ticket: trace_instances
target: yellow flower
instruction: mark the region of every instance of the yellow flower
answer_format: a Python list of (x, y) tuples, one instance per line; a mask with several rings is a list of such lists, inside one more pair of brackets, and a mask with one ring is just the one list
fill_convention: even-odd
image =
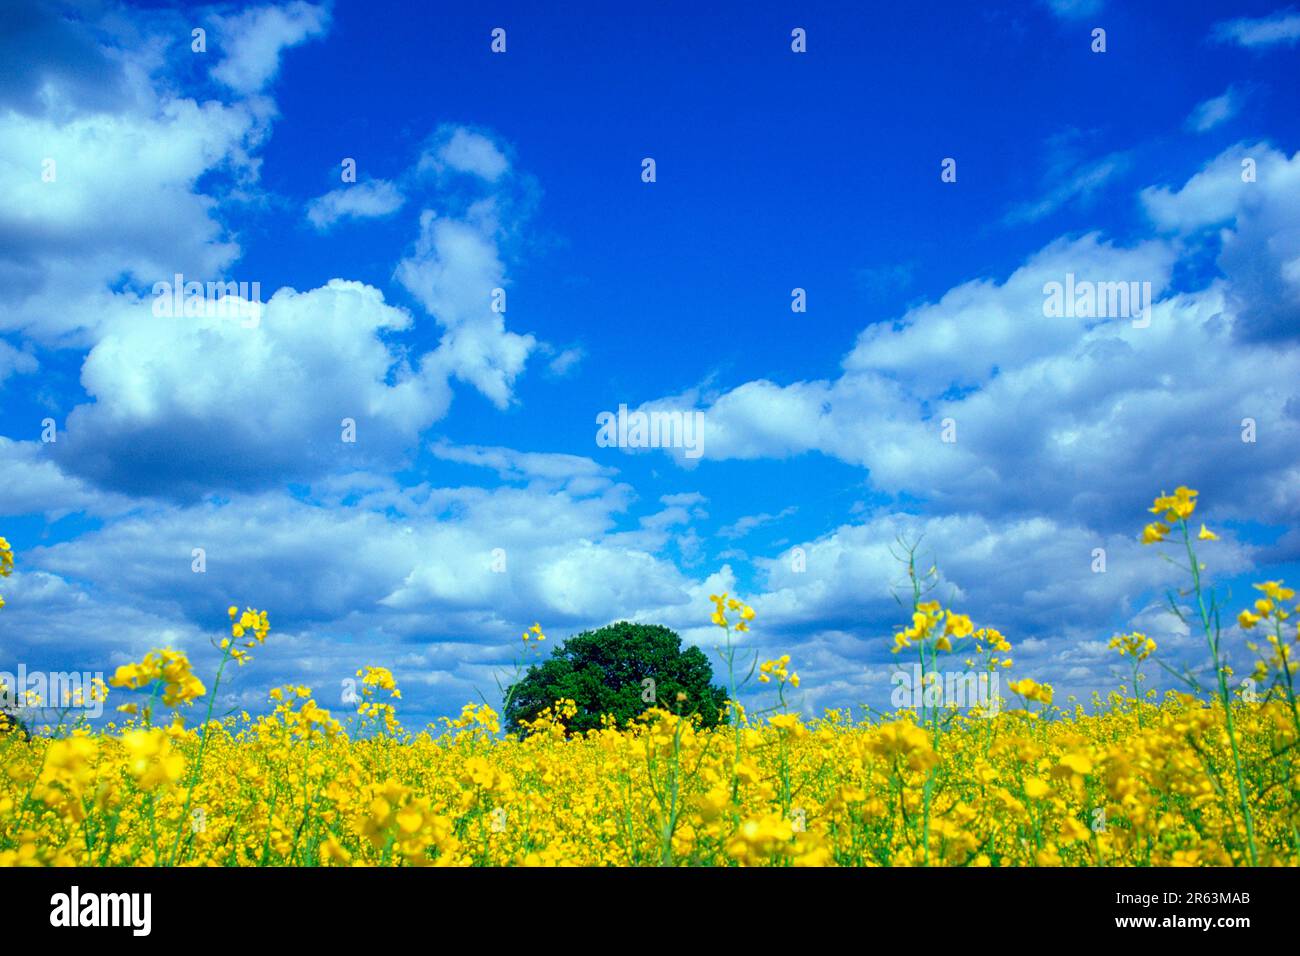
[(334, 864), (347, 865), (352, 861), (352, 854), (340, 844), (332, 833), (319, 847), (319, 859), (322, 866)]
[[(11, 546), (5, 537), (0, 537), (0, 577), (7, 577), (11, 575), (14, 567), (14, 559)], [(0, 597), (0, 607), (3, 607), (5, 603), (2, 597)]]
[(1165, 540), (1170, 530), (1168, 526), (1159, 522), (1154, 522), (1145, 526), (1140, 540), (1144, 544), (1151, 544), (1160, 542)]
[(1132, 655), (1138, 662), (1147, 659), (1158, 647), (1154, 640), (1139, 632), (1134, 632), (1127, 635), (1118, 635), (1112, 638), (1108, 646), (1113, 649), (1117, 649), (1121, 656)]
[(781, 714), (770, 717), (768, 722), (772, 726), (782, 731), (791, 733), (797, 736), (804, 731), (804, 729), (797, 714)]
[(1083, 776), (1092, 772), (1093, 766), (1091, 759), (1084, 753), (1078, 752), (1064, 754), (1060, 761), (1060, 765), (1075, 774)]
[(1175, 491), (1174, 495), (1162, 495), (1157, 497), (1149, 511), (1154, 514), (1163, 516), (1165, 521), (1172, 523), (1190, 517), (1194, 511), (1196, 506), (1195, 499), (1198, 495), (1198, 491), (1180, 485)]
[(881, 725), (867, 744), (872, 751), (891, 758), (904, 757), (912, 770), (926, 770), (938, 763), (939, 759), (932, 746), (929, 733), (909, 720), (900, 720)]
[(968, 616), (954, 613), (950, 611), (947, 614), (947, 620), (945, 626), (945, 633), (957, 638), (962, 638), (971, 634), (974, 629), (971, 621)]
[(160, 680), (163, 685), (163, 702), (167, 706), (190, 703), (207, 692), (202, 682), (192, 673), (190, 662), (183, 652), (170, 649), (150, 651), (140, 663), (120, 666), (108, 683), (112, 686), (130, 689), (139, 689)]
[(1253, 585), (1254, 588), (1263, 592), (1272, 600), (1277, 601), (1286, 601), (1295, 597), (1295, 590), (1283, 586), (1283, 581), (1278, 581), (1267, 581), (1262, 584), (1257, 584)]
[(1215, 533), (1209, 530), (1203, 522), (1198, 535), (1198, 539), (1203, 540), (1219, 540), (1219, 536)]
[(1041, 684), (1029, 678), (1018, 681), (1013, 681), (1008, 685), (1012, 692), (1018, 694), (1027, 700), (1038, 701), (1048, 706), (1052, 703), (1054, 692), (1052, 686), (1045, 684)]
[(171, 741), (166, 731), (157, 728), (128, 731), (122, 738), (122, 743), (127, 755), (127, 770), (143, 790), (152, 790), (162, 787), (168, 787), (180, 780), (185, 770), (185, 757), (173, 749)]
[(776, 659), (766, 661), (761, 664), (759, 670), (759, 680), (763, 683), (768, 683), (772, 677), (776, 678), (779, 684), (783, 685), (788, 682), (798, 687), (797, 674), (792, 678), (788, 670), (790, 656), (786, 654)]
[(754, 618), (754, 612), (752, 608), (735, 598), (730, 598), (725, 591), (721, 594), (711, 594), (709, 598), (715, 606), (710, 618), (711, 622), (715, 625), (724, 628), (729, 628), (731, 623), (725, 614), (728, 610), (739, 613), (740, 619), (736, 624), (736, 629), (741, 632), (745, 632), (749, 630), (748, 622)]
[(1180, 518), (1187, 518), (1194, 512), (1196, 505), (1195, 499), (1198, 495), (1198, 491), (1190, 489), (1185, 486), (1179, 486), (1175, 492), (1173, 510)]
[(1044, 780), (1038, 777), (1031, 777), (1025, 781), (1024, 788), (1025, 794), (1031, 799), (1040, 799), (1045, 796), (1050, 792), (1050, 787)]

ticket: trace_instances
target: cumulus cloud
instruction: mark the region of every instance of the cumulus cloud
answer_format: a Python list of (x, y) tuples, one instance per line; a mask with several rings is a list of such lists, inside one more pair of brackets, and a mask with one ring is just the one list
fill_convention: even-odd
[(1300, 151), (1289, 157), (1264, 143), (1238, 145), (1221, 154), (1179, 188), (1155, 187), (1142, 191), (1143, 206), (1158, 228), (1190, 237), (1200, 236), (1218, 244), (1217, 264), (1228, 280), (1226, 294), (1236, 318), (1236, 328), (1243, 338), (1254, 340), (1295, 339), (1300, 333), (1300, 199)]
[[(686, 575), (664, 553), (686, 524), (704, 518), (699, 493), (664, 495), (662, 516), (629, 533), (616, 528), (633, 495), (608, 469), (575, 456), (534, 454), (503, 448), (442, 448), (441, 458), (498, 469), (513, 482), (499, 487), (401, 485), (389, 476), (361, 472), (322, 480), (300, 499), (273, 492), (189, 505), (160, 504), (115, 517), (75, 540), (27, 550), (8, 591), (16, 657), (32, 660), (70, 654), (84, 666), (110, 666), (161, 641), (188, 648), (200, 659), (230, 600), (271, 608), (276, 634), (225, 705), (260, 706), (267, 688), (288, 680), (310, 682), (324, 696), (359, 665), (383, 660), (407, 688), (408, 713), (445, 713), (495, 687), (493, 676), (508, 668), (510, 640), (524, 624), (540, 618), (554, 638), (622, 618), (664, 623), (708, 649), (719, 639), (701, 615), (708, 593), (737, 590), (738, 580), (728, 565), (702, 577)], [(1172, 624), (1129, 596), (1164, 586), (1176, 570), (1148, 554), (1128, 533), (1101, 535), (1075, 522), (1037, 517), (1008, 522), (972, 515), (925, 516), (887, 511), (801, 543), (806, 560), (797, 572), (786, 553), (757, 559), (759, 578), (752, 599), (763, 627), (741, 639), (746, 653), (797, 650), (800, 671), (812, 688), (808, 706), (888, 699), (889, 636), (900, 615), (893, 593), (902, 585), (897, 540), (921, 541), (921, 558), (940, 561), (940, 598), (1012, 636), (1022, 672), (1057, 678), (1066, 664), (1075, 676), (1057, 684), (1062, 693), (1107, 683), (1110, 666), (1104, 654), (1089, 654), (1088, 640), (1139, 624), (1163, 641)], [(1230, 573), (1249, 565), (1249, 551), (1226, 534), (1213, 556), (1216, 573)], [(207, 573), (192, 573), (193, 549), (204, 548)], [(1095, 548), (1108, 552), (1105, 573), (1095, 571)]]
[(5, 493), (0, 499), (0, 516), (42, 515), (52, 521), (71, 514), (86, 514), (98, 517), (112, 516), (131, 510), (135, 505), (129, 497), (99, 490), (89, 482), (64, 472), (57, 463), (54, 454), (57, 444), (31, 441), (17, 441), (0, 435), (0, 472), (4, 477)]
[[(420, 431), (444, 413), (451, 398), (444, 377), (427, 359), (416, 364), (384, 341), (384, 335), (409, 329), (411, 315), (385, 303), (381, 292), (360, 283), (336, 280), (306, 293), (283, 288), (266, 303), (256, 327), (237, 315), (157, 317), (147, 301), (106, 328), (84, 362), (81, 383), (94, 402), (77, 406), (68, 416), (65, 437), (57, 446), (60, 461), (70, 471), (111, 489), (192, 498), (211, 488), (258, 487), (315, 474), (351, 462), (393, 461), (415, 442)], [(344, 419), (355, 421), (356, 443), (342, 441)]]
[(106, 47), (97, 39), (93, 26), (82, 20), (63, 16), (59, 7), (50, 0), (30, 0), (24, 3), (7, 3), (0, 7), (0, 59), (7, 67), (0, 75), (0, 104), (24, 113), (41, 114), (49, 110), (88, 112), (115, 108), (131, 95), (127, 66), (114, 47)]
[(223, 278), (241, 254), (238, 239), (225, 225), (226, 204), (255, 195), (260, 162), (257, 154), (270, 133), (275, 104), (264, 96), (249, 96), (273, 73), (281, 48), (322, 32), (329, 18), (318, 8), (302, 3), (252, 9), (233, 17), (215, 17), (210, 52), (221, 57), (215, 71), (232, 89), (225, 97), (199, 99), (183, 95), (173, 51), (184, 24), (173, 12), (142, 12), (129, 22), (108, 5), (89, 5), (76, 16), (60, 5), (42, 3), (3, 12), (13, 30), (0, 30), (4, 43), (20, 45), (11, 65), (20, 66), (40, 50), (38, 67), (6, 73), (0, 84), (0, 124), (0, 167), (7, 185), (0, 199), (0, 330), (17, 330), (45, 345), (82, 348), (92, 343), (98, 326), (133, 307), (130, 293), (179, 272), (200, 280)]
[(217, 201), (195, 190), (197, 179), (215, 169), (237, 176), (251, 174), (249, 151), (266, 135), (266, 114), (259, 106), (163, 98), (150, 108), (95, 114), (65, 121), (13, 112), (0, 113), (0, 163), (10, 184), (0, 207), (0, 329), (15, 329), (44, 342), (79, 345), (89, 341), (101, 319), (122, 307), (112, 289), (126, 275), (144, 288), (179, 271), (196, 278), (219, 277), (237, 258), (238, 246), (217, 217)]
[[(430, 172), (444, 188), (436, 193), (437, 207), (421, 210), (415, 241), (395, 267), (394, 278), (444, 330), (434, 359), (450, 376), (472, 385), (499, 409), (506, 409), (513, 400), (514, 385), (534, 350), (554, 351), (531, 335), (506, 329), (509, 285), (504, 247), (511, 242), (530, 213), (533, 200), (533, 180), (513, 171), (503, 149), (483, 133), (448, 124), (436, 130), (414, 167), (403, 176), (404, 190), (413, 195), (426, 191)], [(469, 184), (442, 182), (448, 170), (472, 174)]]

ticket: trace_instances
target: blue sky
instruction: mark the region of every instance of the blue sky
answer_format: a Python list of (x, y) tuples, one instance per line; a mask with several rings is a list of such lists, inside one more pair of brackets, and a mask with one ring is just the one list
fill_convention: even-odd
[[(494, 691), (527, 625), (540, 620), (553, 640), (621, 617), (664, 623), (709, 646), (708, 594), (737, 591), (759, 611), (754, 647), (795, 658), (807, 709), (887, 701), (899, 570), (889, 550), (898, 534), (919, 537), (944, 574), (940, 597), (1011, 638), (1018, 671), (1080, 696), (1113, 687), (1122, 668), (1104, 644), (1119, 629), (1152, 633), (1172, 663), (1201, 661), (1200, 643), (1161, 607), (1171, 567), (1135, 541), (1153, 494), (1184, 482), (1201, 490), (1205, 519), (1223, 535), (1204, 557), (1235, 612), (1255, 579), (1297, 576), (1300, 412), (1300, 117), (1294, 92), (1300, 11), (1267, 3), (1122, 5), (1093, 0), (967, 5), (663, 5), (616, 14), (595, 3), (556, 13), (528, 4), (339, 3), (207, 6), (34, 3), (0, 13), (0, 265), (0, 528), (18, 552), (0, 623), (9, 668), (110, 670), (165, 642), (187, 649), (207, 673), (228, 602), (268, 608), (273, 639), (223, 694), (223, 704), (258, 709), (271, 685), (309, 682), (327, 707), (358, 665), (392, 667), (414, 723)], [(704, 456), (597, 446), (595, 416), (623, 405), (704, 413)], [(200, 280), (259, 282), (264, 306), (256, 328), (223, 317), (156, 317), (152, 289), (178, 272)], [(1152, 322), (1044, 316), (1043, 285), (1072, 273), (1096, 282), (1151, 282)], [(357, 421), (357, 442), (340, 441), (341, 419)], [(806, 30), (807, 53), (791, 51), (792, 29)], [(791, 311), (792, 289), (806, 289), (807, 312)], [(507, 572), (490, 571), (492, 549), (504, 549)], [(193, 548), (205, 549), (207, 572), (191, 571)], [(489, 49), (495, 27), (506, 29), (505, 53)], [(1096, 547), (1107, 549), (1106, 573), (1090, 569)], [(956, 443), (939, 440), (944, 418), (956, 422)], [(1256, 442), (1241, 441), (1242, 419), (1256, 420)], [(957, 181), (941, 181), (943, 159), (956, 159)]]

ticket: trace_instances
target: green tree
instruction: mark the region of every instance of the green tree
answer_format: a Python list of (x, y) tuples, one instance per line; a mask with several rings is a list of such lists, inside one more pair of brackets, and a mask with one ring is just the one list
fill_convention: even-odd
[(541, 711), (562, 699), (573, 699), (579, 712), (565, 723), (572, 733), (598, 728), (603, 714), (613, 714), (621, 724), (657, 704), (680, 714), (699, 714), (706, 728), (725, 721), (726, 690), (712, 684), (712, 669), (706, 655), (697, 647), (682, 649), (680, 636), (665, 626), (619, 622), (570, 637), (547, 661), (530, 667), (525, 675), (507, 691), (506, 723), (509, 730), (521, 730), (521, 721), (535, 719)]

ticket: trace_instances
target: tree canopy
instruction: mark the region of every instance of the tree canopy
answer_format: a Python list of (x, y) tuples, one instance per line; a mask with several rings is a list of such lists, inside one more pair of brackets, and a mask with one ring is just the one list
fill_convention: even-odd
[(522, 721), (532, 720), (558, 700), (571, 699), (577, 704), (577, 715), (565, 722), (571, 733), (600, 728), (602, 714), (612, 714), (621, 724), (658, 704), (682, 715), (699, 713), (703, 726), (712, 726), (725, 721), (726, 690), (712, 684), (713, 670), (705, 654), (697, 647), (682, 649), (680, 636), (665, 626), (629, 623), (624, 621), (575, 635), (556, 648), (548, 660), (530, 667), (524, 677), (508, 689), (505, 717), (508, 729), (520, 730)]

